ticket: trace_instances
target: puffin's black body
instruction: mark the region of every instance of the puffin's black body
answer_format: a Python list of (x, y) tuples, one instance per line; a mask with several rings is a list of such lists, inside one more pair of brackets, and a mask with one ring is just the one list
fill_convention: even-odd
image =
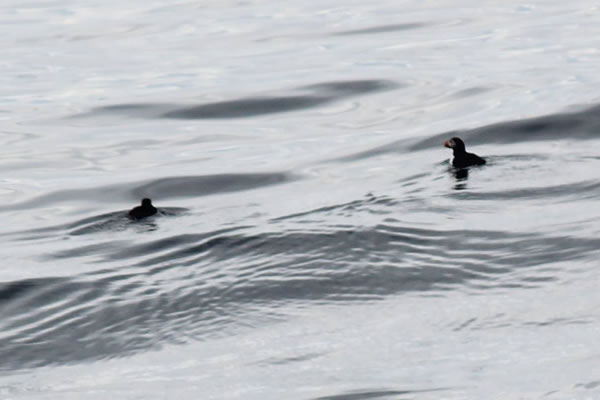
[(484, 159), (475, 154), (466, 152), (465, 145), (461, 138), (455, 137), (444, 142), (444, 146), (453, 149), (453, 159), (451, 162), (454, 167), (459, 168), (465, 168), (471, 166), (479, 165), (483, 165), (487, 162)]
[(152, 205), (151, 199), (145, 198), (141, 200), (141, 205), (134, 208), (130, 210), (128, 214), (130, 218), (135, 219), (142, 219), (153, 215), (157, 213), (157, 209)]

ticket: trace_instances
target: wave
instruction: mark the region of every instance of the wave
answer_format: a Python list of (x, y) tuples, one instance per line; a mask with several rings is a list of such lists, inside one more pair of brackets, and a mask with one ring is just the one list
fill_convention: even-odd
[(328, 103), (355, 96), (395, 89), (402, 86), (391, 80), (367, 80), (335, 81), (304, 86), (294, 89), (304, 94), (265, 96), (259, 96), (194, 105), (185, 105), (169, 103), (121, 104), (105, 106), (97, 108), (88, 113), (80, 114), (72, 117), (86, 117), (113, 114), (123, 115), (131, 117), (144, 118), (195, 119), (245, 118), (263, 115), (293, 111), (316, 107)]
[(506, 144), (535, 141), (566, 140), (588, 140), (600, 138), (600, 105), (595, 105), (579, 111), (559, 113), (531, 118), (500, 122), (472, 129), (465, 129), (450, 131), (433, 135), (423, 139), (404, 139), (392, 142), (353, 154), (334, 159), (333, 161), (343, 161), (347, 162), (369, 158), (392, 152), (405, 152), (426, 150), (432, 148), (440, 147), (445, 140), (454, 136), (462, 137), (469, 145), (493, 144), (497, 143)]
[(49, 260), (69, 260), (75, 263), (92, 256), (99, 264), (115, 266), (70, 277), (53, 277), (0, 283), (0, 308), (3, 318), (0, 322), (0, 369), (12, 369), (124, 356), (140, 351), (192, 340), (206, 340), (236, 327), (266, 323), (287, 308), (353, 302), (368, 302), (411, 293), (426, 296), (442, 296), (451, 290), (480, 291), (536, 288), (554, 281), (553, 266), (595, 254), (600, 246), (600, 240), (480, 230), (434, 230), (387, 223), (365, 228), (326, 227), (317, 231), (298, 231), (251, 233), (252, 229), (241, 227), (207, 233), (178, 235), (142, 243), (107, 243), (82, 246), (48, 255)]
[(459, 136), (467, 140), (471, 144), (514, 143), (533, 141), (562, 140), (566, 139), (573, 140), (582, 140), (597, 139), (600, 135), (600, 105), (596, 105), (577, 112), (567, 112), (511, 121), (507, 121), (484, 126), (479, 128), (452, 131), (433, 136), (411, 145), (408, 150), (420, 150), (438, 146), (448, 137)]
[(370, 390), (346, 392), (339, 394), (315, 398), (314, 400), (359, 400), (382, 399), (388, 398), (391, 399), (398, 399), (398, 396), (413, 396), (420, 393), (425, 393), (441, 391), (445, 389), (437, 389), (416, 390)]
[(0, 211), (16, 210), (42, 207), (58, 202), (81, 201), (107, 202), (124, 201), (138, 201), (145, 196), (157, 200), (186, 197), (196, 197), (222, 193), (249, 190), (261, 187), (285, 183), (299, 179), (298, 175), (285, 172), (274, 172), (272, 173), (249, 173), (167, 177), (142, 181), (92, 187), (81, 189), (58, 190), (29, 200), (18, 203), (4, 206), (0, 206)]
[(334, 33), (334, 35), (339, 36), (355, 35), (372, 34), (386, 33), (400, 31), (412, 30), (429, 26), (431, 24), (421, 23), (400, 23), (402, 24), (397, 24), (381, 25), (350, 30), (340, 31)]

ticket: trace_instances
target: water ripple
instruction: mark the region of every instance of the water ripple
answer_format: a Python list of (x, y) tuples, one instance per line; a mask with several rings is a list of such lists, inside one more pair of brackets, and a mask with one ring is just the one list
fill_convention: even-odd
[(438, 296), (450, 290), (476, 291), (512, 288), (535, 288), (553, 281), (552, 265), (590, 255), (600, 247), (600, 240), (490, 231), (421, 229), (402, 225), (381, 224), (370, 228), (352, 229), (331, 227), (317, 231), (297, 231), (250, 234), (241, 229), (203, 234), (178, 235), (141, 244), (89, 245), (50, 255), (58, 259), (77, 259), (94, 256), (101, 261), (120, 262), (121, 268), (99, 270), (71, 278), (51, 278), (4, 283), (0, 290), (0, 310), (4, 318), (0, 323), (0, 349), (3, 353), (0, 368), (6, 369), (126, 355), (163, 344), (200, 340), (239, 323), (241, 314), (247, 323), (261, 315), (261, 304), (273, 309), (278, 304), (288, 304), (377, 301), (387, 297), (413, 292), (428, 296)]

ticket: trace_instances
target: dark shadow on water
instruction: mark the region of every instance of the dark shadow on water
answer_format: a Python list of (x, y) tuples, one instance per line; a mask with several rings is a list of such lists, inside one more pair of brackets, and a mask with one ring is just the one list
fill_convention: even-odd
[(472, 129), (450, 131), (438, 134), (422, 139), (418, 138), (414, 140), (403, 139), (370, 149), (335, 159), (330, 161), (350, 162), (373, 157), (388, 153), (395, 152), (399, 153), (424, 150), (432, 148), (441, 147), (443, 142), (449, 138), (457, 136), (462, 138), (468, 146), (484, 144), (503, 143), (509, 144), (533, 141), (574, 140), (588, 140), (600, 138), (600, 105), (595, 105), (576, 112), (565, 112), (524, 119), (501, 122)]
[[(445, 388), (432, 388), (434, 389), (412, 390), (378, 390), (356, 391), (349, 392), (328, 396), (314, 398), (313, 400), (360, 400), (383, 399), (389, 398), (390, 399), (415, 399), (414, 395), (421, 393), (426, 393), (444, 391), (449, 389)], [(405, 396), (411, 396), (409, 397), (403, 397)]]
[(461, 137), (470, 145), (497, 143), (515, 143), (531, 141), (574, 139), (580, 140), (595, 139), (600, 138), (600, 105), (596, 105), (577, 112), (559, 113), (526, 119), (502, 122), (473, 129), (452, 131), (433, 136), (409, 146), (409, 150), (420, 150), (438, 146), (447, 138), (455, 136)]
[(303, 109), (318, 106), (332, 100), (326, 97), (308, 96), (283, 96), (272, 98), (258, 98), (235, 100), (189, 107), (185, 107), (164, 113), (160, 117), (165, 118), (192, 119), (233, 118), (241, 118), (274, 113), (278, 113)]
[(147, 197), (157, 201), (162, 201), (166, 199), (190, 197), (197, 197), (221, 193), (249, 190), (261, 187), (285, 183), (299, 179), (299, 176), (283, 172), (276, 172), (272, 173), (223, 174), (211, 175), (164, 177), (145, 181), (93, 187), (81, 189), (61, 190), (53, 192), (19, 203), (4, 206), (0, 206), (0, 211), (15, 210), (44, 207), (56, 203), (74, 201), (107, 202), (123, 201), (124, 200), (137, 202), (142, 198)]
[(420, 28), (428, 26), (430, 24), (422, 23), (402, 23), (398, 24), (383, 25), (361, 28), (353, 30), (349, 30), (336, 32), (332, 35), (341, 36), (353, 35), (372, 34), (387, 33), (391, 32), (411, 30)]
[(193, 197), (226, 192), (231, 192), (247, 190), (289, 182), (298, 179), (298, 176), (286, 173), (257, 173), (255, 174), (227, 174), (196, 176), (172, 177), (157, 179), (146, 183), (142, 183), (131, 188), (130, 193), (134, 198), (151, 197), (171, 198), (182, 197)]
[(30, 279), (13, 282), (4, 283), (0, 283), (0, 303), (12, 300), (15, 298), (25, 296), (29, 292), (35, 289), (39, 283), (43, 283), (48, 280), (47, 279)]
[(452, 95), (453, 98), (458, 98), (458, 99), (470, 97), (475, 96), (491, 91), (493, 89), (486, 87), (471, 87), (461, 90), (460, 90)]
[[(398, 395), (401, 396), (412, 395), (421, 392), (428, 392), (433, 390), (415, 391), (408, 391), (386, 390), (375, 390), (377, 391), (350, 392), (334, 395), (314, 398), (314, 400), (359, 400), (382, 399), (388, 398), (399, 399)], [(400, 398), (406, 398), (405, 396)]]
[(111, 114), (116, 114), (141, 118), (199, 119), (215, 119), (242, 118), (293, 111), (316, 107), (324, 104), (355, 96), (362, 95), (399, 88), (401, 85), (392, 81), (375, 79), (371, 80), (340, 81), (328, 82), (304, 86), (294, 90), (295, 94), (267, 96), (263, 95), (196, 105), (188, 105), (171, 103), (125, 104), (111, 105), (97, 108), (88, 113), (78, 115), (74, 117), (87, 117)]

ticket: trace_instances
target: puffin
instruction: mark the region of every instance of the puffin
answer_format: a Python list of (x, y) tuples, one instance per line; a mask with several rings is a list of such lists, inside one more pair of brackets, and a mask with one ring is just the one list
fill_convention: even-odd
[(128, 214), (131, 219), (137, 220), (145, 218), (153, 215), (157, 213), (157, 209), (152, 204), (151, 199), (147, 198), (143, 198), (140, 206), (137, 206), (130, 210)]
[(462, 139), (454, 137), (444, 142), (445, 147), (453, 149), (453, 157), (451, 161), (452, 166), (459, 168), (464, 168), (477, 165), (482, 165), (486, 164), (486, 160), (482, 158), (475, 154), (466, 152), (465, 145)]

